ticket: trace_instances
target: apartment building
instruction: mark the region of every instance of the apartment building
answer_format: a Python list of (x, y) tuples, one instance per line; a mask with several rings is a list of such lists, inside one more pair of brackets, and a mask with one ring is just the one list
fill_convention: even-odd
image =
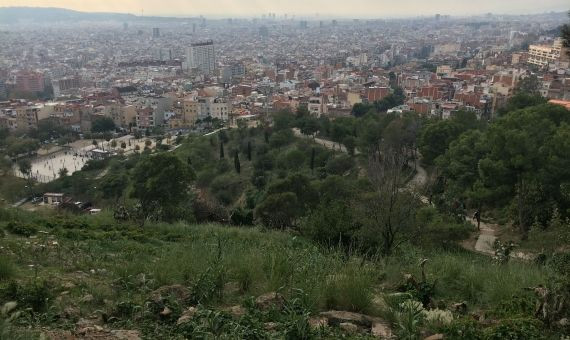
[(560, 60), (562, 55), (563, 50), (562, 39), (558, 37), (551, 46), (543, 45), (530, 45), (529, 48), (527, 63), (538, 66), (542, 67)]

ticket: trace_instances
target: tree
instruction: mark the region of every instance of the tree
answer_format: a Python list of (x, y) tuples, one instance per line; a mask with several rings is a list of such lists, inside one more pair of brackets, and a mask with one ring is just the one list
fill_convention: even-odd
[(534, 96), (540, 95), (539, 90), (541, 89), (541, 85), (536, 75), (532, 75), (527, 77), (520, 80), (517, 85), (514, 92), (518, 94), (521, 93), (529, 95)]
[(330, 203), (320, 203), (306, 218), (302, 220), (300, 228), (303, 235), (307, 236), (311, 239), (328, 247), (338, 247), (340, 244), (347, 251), (353, 244), (355, 235), (357, 228), (351, 207), (347, 202), (339, 201), (334, 201)]
[(285, 129), (287, 130), (282, 130), (275, 133), (270, 136), (269, 140), (269, 144), (271, 148), (276, 148), (278, 149), (291, 143), (294, 141), (294, 137), (293, 132), (289, 129)]
[(542, 104), (544, 104), (548, 101), (540, 95), (533, 95), (526, 93), (522, 92), (518, 92), (513, 96), (509, 99), (506, 106), (499, 109), (498, 112), (499, 116), (502, 116), (512, 111)]
[(91, 131), (97, 133), (102, 133), (111, 131), (115, 130), (115, 124), (113, 120), (111, 118), (107, 117), (99, 117), (95, 119), (94, 119), (92, 123)]
[(230, 140), (229, 139), (228, 135), (225, 130), (221, 130), (218, 134), (218, 138), (222, 143), (226, 143)]
[(267, 129), (265, 129), (264, 132), (264, 139), (265, 143), (267, 143), (268, 145), (270, 136), (270, 131)]
[(354, 165), (354, 160), (349, 156), (345, 154), (342, 154), (327, 161), (325, 168), (326, 168), (327, 173), (332, 174), (339, 175), (343, 175), (347, 172), (351, 170)]
[(557, 179), (557, 186), (546, 186), (548, 177), (544, 173), (544, 165), (549, 163), (544, 157), (549, 155), (546, 149), (561, 123), (570, 121), (567, 111), (563, 108), (550, 105), (541, 105), (511, 112), (494, 123), (488, 130), (487, 137), (489, 151), (480, 162), (480, 175), (486, 187), (493, 188), (495, 197), (515, 198), (512, 202), (513, 209), (516, 213), (516, 219), (523, 239), (527, 236), (528, 229), (540, 213), (539, 210), (548, 211), (550, 198), (556, 197), (559, 192), (559, 183), (564, 179)]
[(293, 128), (293, 124), (295, 117), (290, 111), (279, 111), (273, 115), (273, 128), (276, 132), (277, 131)]
[(30, 161), (26, 159), (25, 159), (18, 161), (18, 167), (20, 171), (25, 177), (29, 178), (31, 174), (32, 166)]
[(219, 156), (220, 159), (223, 159), (224, 157), (224, 142), (222, 141), (220, 141)]
[(355, 103), (352, 109), (352, 114), (357, 117), (361, 117), (368, 113), (370, 110), (374, 110), (374, 106), (370, 104), (360, 103)]
[(355, 153), (356, 139), (352, 136), (346, 136), (342, 141), (342, 143), (345, 147), (349, 155), (353, 156)]
[(237, 151), (236, 150), (234, 157), (234, 166), (236, 173), (238, 173), (239, 174), (241, 170), (240, 160), (239, 159), (239, 155)]
[(474, 114), (469, 112), (458, 112), (455, 116), (450, 119), (444, 120), (438, 120), (431, 122), (425, 126), (420, 136), (419, 143), (419, 148), (424, 160), (428, 164), (433, 164), (433, 163), (437, 157), (444, 154), (448, 148), (451, 142), (455, 140), (458, 136), (469, 129), (480, 128), (480, 124)]
[[(563, 40), (563, 46), (569, 49), (568, 51), (567, 49), (567, 53), (570, 57), (570, 24), (566, 24), (562, 26), (561, 31), (561, 37)], [(570, 12), (568, 14), (570, 17)]]
[(117, 147), (117, 143), (116, 140), (112, 139), (114, 140), (111, 140), (110, 145), (112, 148), (116, 148)]
[(306, 116), (301, 119), (300, 119), (298, 123), (298, 127), (299, 127), (301, 132), (306, 135), (312, 135), (316, 134), (319, 130), (319, 123), (318, 119), (310, 116)]
[(60, 169), (59, 169), (58, 173), (59, 177), (61, 177), (62, 178), (67, 176), (69, 171), (68, 170), (68, 169), (64, 167)]
[(121, 143), (121, 147), (124, 151), (125, 150), (127, 146), (128, 145), (124, 142)]
[(132, 188), (131, 197), (138, 199), (140, 206), (141, 227), (147, 219), (156, 219), (168, 221), (172, 221), (185, 216), (190, 198), (190, 181), (194, 179), (194, 175), (188, 167), (177, 157), (169, 153), (161, 153), (156, 155), (147, 157), (141, 160), (132, 171)]
[(363, 196), (360, 206), (360, 215), (363, 226), (359, 232), (359, 238), (363, 247), (367, 249), (379, 248), (382, 255), (387, 256), (391, 255), (395, 249), (406, 240), (413, 238), (414, 232), (416, 211), (418, 206), (418, 200), (411, 191), (401, 189), (404, 174), (403, 167), (407, 157), (400, 150), (382, 146), (381, 152), (371, 156), (369, 163), (369, 177), (374, 191)]
[(95, 140), (93, 140), (92, 143), (93, 146), (96, 147), (98, 146), (98, 142)]
[(278, 163), (279, 167), (286, 169), (293, 170), (298, 170), (302, 167), (305, 162), (305, 154), (301, 151), (297, 149), (294, 149), (280, 155), (278, 159)]
[(251, 161), (252, 159), (252, 152), (251, 141), (248, 140), (247, 145), (247, 155), (248, 161)]
[(294, 222), (299, 215), (299, 206), (296, 195), (291, 192), (285, 192), (268, 195), (256, 208), (254, 214), (255, 218), (261, 221), (265, 225), (269, 227), (283, 229), (292, 226)]
[(100, 189), (103, 194), (103, 198), (108, 199), (115, 199), (116, 203), (121, 196), (123, 192), (127, 186), (128, 180), (127, 176), (123, 173), (111, 173), (106, 175), (100, 183), (99, 186)]

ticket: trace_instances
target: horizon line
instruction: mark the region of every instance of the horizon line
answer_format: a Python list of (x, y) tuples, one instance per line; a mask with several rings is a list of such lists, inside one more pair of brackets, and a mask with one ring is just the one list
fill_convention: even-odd
[[(306, 15), (294, 13), (288, 13), (266, 12), (249, 15), (214, 14), (202, 13), (180, 15), (174, 14), (153, 14), (143, 15), (132, 12), (114, 11), (89, 11), (79, 10), (67, 7), (41, 6), (0, 6), (0, 9), (16, 8), (37, 9), (56, 9), (74, 11), (74, 12), (92, 14), (119, 14), (130, 15), (138, 18), (151, 17), (163, 18), (192, 19), (202, 17), (206, 19), (210, 18), (214, 18), (218, 20), (223, 19), (262, 19), (263, 15), (271, 13), (277, 15), (277, 19), (283, 20), (285, 15), (287, 15), (287, 21), (299, 20), (316, 21), (324, 19), (343, 19), (350, 20), (359, 19), (372, 20), (395, 19), (407, 19), (430, 18), (438, 14), (443, 17), (458, 18), (471, 18), (485, 16), (490, 14), (494, 16), (510, 17), (570, 13), (568, 10), (546, 10), (538, 12), (531, 12), (514, 14), (498, 13), (483, 11), (479, 13), (463, 14), (450, 14), (442, 13), (410, 15), (371, 16), (361, 15), (347, 16), (328, 14), (315, 13), (312, 15)], [(144, 14), (144, 7), (142, 9)]]

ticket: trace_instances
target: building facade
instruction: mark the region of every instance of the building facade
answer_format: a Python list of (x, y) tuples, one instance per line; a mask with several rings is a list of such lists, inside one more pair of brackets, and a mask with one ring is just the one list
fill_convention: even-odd
[(186, 60), (187, 66), (189, 70), (193, 69), (197, 69), (201, 74), (208, 75), (212, 75), (215, 71), (215, 52), (213, 40), (209, 40), (209, 41), (197, 43), (192, 44), (187, 50), (186, 56)]

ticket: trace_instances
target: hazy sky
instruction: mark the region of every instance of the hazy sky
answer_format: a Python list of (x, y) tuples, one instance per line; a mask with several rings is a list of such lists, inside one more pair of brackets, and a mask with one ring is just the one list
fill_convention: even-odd
[(145, 15), (158, 15), (193, 16), (197, 15), (214, 16), (254, 16), (270, 12), (280, 15), (284, 14), (314, 17), (317, 13), (321, 16), (354, 17), (383, 17), (432, 15), (436, 13), (455, 15), (479, 14), (489, 12), (500, 14), (509, 13), (517, 14), (540, 13), (550, 11), (567, 11), (570, 7), (570, 0), (0, 0), (0, 7), (9, 6), (61, 7), (83, 11), (97, 11), (130, 13), (140, 15), (143, 9)]

